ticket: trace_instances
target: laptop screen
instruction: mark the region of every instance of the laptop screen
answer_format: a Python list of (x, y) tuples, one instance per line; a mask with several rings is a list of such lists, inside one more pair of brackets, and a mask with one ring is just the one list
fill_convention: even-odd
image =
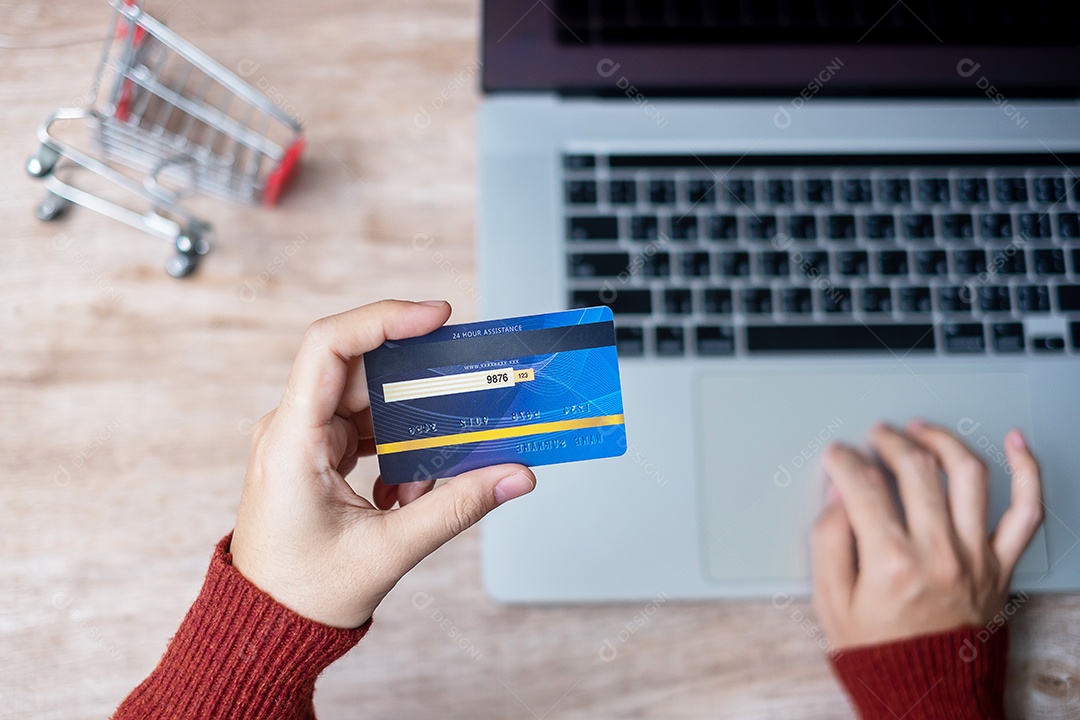
[(483, 27), (484, 91), (552, 91), (571, 94), (624, 95), (629, 87), (643, 94), (675, 96), (684, 95), (794, 95), (815, 82), (815, 95), (975, 96), (995, 92), (1011, 97), (1076, 97), (1080, 89), (1080, 3), (1059, 0), (485, 0)]

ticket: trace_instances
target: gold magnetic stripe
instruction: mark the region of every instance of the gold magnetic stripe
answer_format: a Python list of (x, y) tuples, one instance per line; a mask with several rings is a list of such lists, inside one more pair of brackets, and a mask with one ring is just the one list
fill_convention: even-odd
[(461, 444), (518, 437), (537, 434), (595, 427), (624, 424), (624, 414), (611, 415), (538, 423), (526, 425), (468, 432), (436, 437), (425, 438), (380, 444), (376, 446), (377, 453), (383, 455), (412, 450), (425, 449)]

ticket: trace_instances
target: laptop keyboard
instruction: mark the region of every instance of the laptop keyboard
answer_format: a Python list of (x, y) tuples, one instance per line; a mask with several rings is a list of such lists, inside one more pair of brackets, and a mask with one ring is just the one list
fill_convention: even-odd
[(977, 355), (1080, 354), (1080, 155), (818, 156), (599, 155), (574, 153), (563, 156), (567, 289), (570, 308), (606, 304), (614, 310), (619, 351), (622, 356), (717, 357), (793, 352), (973, 354)]

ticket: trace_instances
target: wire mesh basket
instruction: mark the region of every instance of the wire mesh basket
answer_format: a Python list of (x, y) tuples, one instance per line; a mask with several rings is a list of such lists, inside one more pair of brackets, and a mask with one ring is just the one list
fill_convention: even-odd
[[(177, 278), (189, 274), (209, 248), (210, 226), (181, 209), (180, 200), (194, 191), (243, 203), (275, 205), (295, 173), (304, 145), (301, 124), (256, 89), (144, 11), (141, 0), (111, 0), (114, 13), (94, 82), (94, 97), (85, 109), (62, 108), (51, 115), (38, 129), (39, 149), (26, 165), (29, 173), (46, 181), (47, 195), (38, 208), (38, 218), (51, 221), (73, 202), (174, 242), (177, 252), (165, 268)], [(130, 202), (119, 202), (76, 186), (67, 173), (56, 172), (66, 166), (84, 169), (118, 188)], [(58, 121), (82, 121), (88, 126), (89, 150), (83, 151), (54, 132)]]

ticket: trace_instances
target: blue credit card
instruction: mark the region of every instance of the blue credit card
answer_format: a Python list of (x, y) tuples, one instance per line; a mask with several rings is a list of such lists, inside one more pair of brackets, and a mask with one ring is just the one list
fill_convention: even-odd
[(387, 342), (364, 356), (377, 453), (383, 482), (393, 484), (453, 476), (472, 469), (510, 462), (533, 466), (623, 455), (627, 447), (612, 312), (608, 307), (595, 307), (548, 314), (444, 326), (425, 336)]

